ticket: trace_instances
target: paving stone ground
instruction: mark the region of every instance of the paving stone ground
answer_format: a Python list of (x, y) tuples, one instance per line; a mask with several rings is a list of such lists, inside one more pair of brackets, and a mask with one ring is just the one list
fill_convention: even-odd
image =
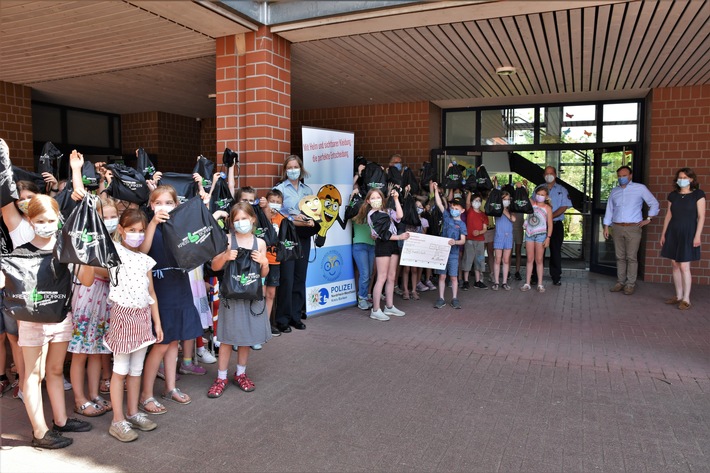
[(470, 290), (459, 295), (464, 309), (433, 309), (435, 293), (424, 293), (420, 301), (396, 301), (408, 315), (385, 322), (372, 321), (356, 307), (306, 321), (309, 329), (275, 338), (260, 352), (252, 352), (248, 371), (257, 388), (247, 395), (231, 384), (221, 399), (208, 399), (205, 394), (216, 373), (216, 365), (208, 365), (207, 377), (183, 377), (178, 386), (194, 398), (189, 406), (168, 403), (168, 414), (152, 417), (160, 428), (140, 435), (138, 441), (124, 445), (108, 435), (110, 415), (93, 419), (93, 432), (73, 435), (75, 445), (60, 451), (42, 451), (28, 447), (31, 432), (22, 403), (7, 397), (0, 399), (2, 443), (0, 472), (32, 471), (417, 471), (530, 472), (585, 471), (710, 472), (710, 287), (693, 288), (693, 309), (683, 312), (662, 302), (673, 294), (670, 286), (640, 283), (633, 297), (607, 291), (614, 279), (581, 271), (565, 271), (561, 287), (548, 286), (546, 293), (512, 291)]

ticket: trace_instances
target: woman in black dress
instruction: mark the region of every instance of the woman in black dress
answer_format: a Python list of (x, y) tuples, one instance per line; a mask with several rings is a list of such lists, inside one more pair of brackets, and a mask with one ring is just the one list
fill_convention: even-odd
[(700, 260), (701, 235), (704, 224), (706, 203), (705, 194), (699, 187), (695, 173), (689, 168), (682, 168), (676, 172), (675, 190), (668, 195), (668, 209), (665, 217), (661, 240), (662, 249), (661, 256), (672, 260), (672, 275), (676, 293), (675, 297), (668, 299), (665, 303), (676, 305), (682, 310), (688, 310), (691, 306), (689, 299), (691, 286), (690, 262)]

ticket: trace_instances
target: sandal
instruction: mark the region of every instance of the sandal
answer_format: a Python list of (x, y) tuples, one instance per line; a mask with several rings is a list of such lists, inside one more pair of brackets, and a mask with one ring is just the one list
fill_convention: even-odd
[[(104, 409), (97, 403), (90, 401), (88, 401), (78, 407), (75, 407), (74, 410), (75, 413), (88, 417), (96, 417), (100, 416), (104, 414), (109, 411)], [(93, 410), (91, 412), (87, 412), (88, 408)]]
[(176, 403), (185, 405), (191, 403), (190, 397), (184, 393), (181, 392), (179, 388), (174, 388), (172, 390), (162, 394), (161, 397), (166, 400), (172, 401)]
[(682, 310), (686, 310), (690, 308), (691, 307), (691, 303), (687, 301), (681, 301), (679, 305), (678, 304), (678, 309)]
[(410, 297), (409, 293), (405, 293), (402, 295), (402, 299), (405, 300), (410, 300)]
[(670, 305), (675, 305), (680, 303), (681, 301), (681, 299), (676, 298), (678, 297), (674, 297), (670, 299), (668, 299), (663, 303)]
[(99, 388), (99, 393), (105, 395), (109, 395), (110, 393), (110, 379), (103, 379), (100, 381)]
[(538, 285), (537, 287), (537, 291), (540, 293), (544, 293), (545, 291), (545, 287), (542, 285)]
[(412, 295), (412, 299), (415, 300), (420, 300), (420, 296), (419, 295), (417, 292), (413, 292)]
[[(150, 397), (139, 403), (138, 407), (141, 411), (151, 415), (161, 415), (167, 412), (167, 408), (159, 402), (153, 397)], [(155, 404), (154, 405), (156, 410), (148, 410), (147, 405), (151, 403)]]
[(113, 410), (110, 401), (105, 400), (102, 396), (97, 396), (96, 398), (92, 399), (92, 402), (100, 406), (104, 409), (105, 413)]

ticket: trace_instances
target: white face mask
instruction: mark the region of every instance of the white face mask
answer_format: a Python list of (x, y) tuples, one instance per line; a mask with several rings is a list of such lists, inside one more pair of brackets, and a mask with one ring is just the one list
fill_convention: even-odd
[(155, 205), (154, 208), (154, 212), (156, 213), (161, 210), (163, 210), (169, 213), (169, 212), (175, 208), (175, 207), (176, 206), (167, 204), (168, 205)]
[(548, 174), (544, 176), (545, 181), (549, 184), (549, 183), (553, 183), (555, 180), (555, 176), (551, 174)]
[(481, 205), (482, 205), (481, 201), (477, 200), (476, 200), (472, 203), (472, 207), (477, 210), (480, 209)]
[(114, 218), (110, 219), (106, 219), (104, 220), (104, 224), (106, 228), (109, 233), (114, 233), (117, 228), (119, 220), (118, 218)]
[(281, 210), (282, 206), (282, 204), (276, 203), (271, 203), (271, 202), (268, 204), (270, 208), (276, 212), (278, 212)]
[(34, 224), (34, 231), (36, 235), (45, 238), (49, 238), (57, 232), (58, 228), (57, 222), (52, 223)]
[(234, 225), (235, 231), (236, 231), (241, 234), (247, 234), (251, 232), (252, 230), (252, 224), (250, 220), (239, 220), (235, 222), (234, 221)]

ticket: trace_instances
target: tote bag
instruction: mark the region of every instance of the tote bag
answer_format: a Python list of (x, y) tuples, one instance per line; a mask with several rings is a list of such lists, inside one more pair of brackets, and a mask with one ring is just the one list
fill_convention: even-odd
[(239, 248), (233, 235), (230, 235), (232, 242), (232, 248), (237, 248), (238, 254), (236, 259), (228, 262), (224, 270), (224, 275), (220, 287), (220, 294), (223, 298), (239, 300), (263, 300), (263, 292), (261, 272), (261, 265), (252, 259), (251, 255), (252, 249)]

